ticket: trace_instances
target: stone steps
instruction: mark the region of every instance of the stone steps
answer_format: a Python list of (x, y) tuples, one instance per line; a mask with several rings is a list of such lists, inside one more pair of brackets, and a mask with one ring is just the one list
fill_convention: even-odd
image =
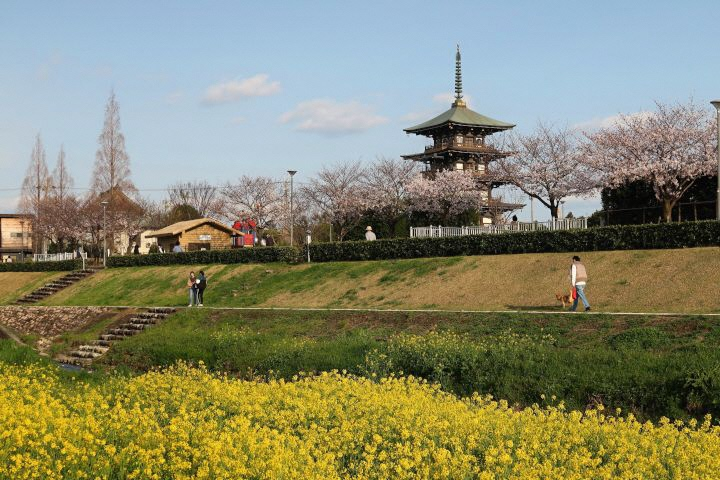
[(94, 270), (82, 270), (69, 273), (60, 278), (48, 283), (32, 292), (19, 299), (14, 303), (18, 304), (25, 304), (36, 303), (81, 280), (94, 273)]
[(146, 329), (163, 320), (176, 311), (174, 308), (166, 307), (155, 307), (143, 312), (136, 313), (131, 315), (122, 323), (110, 328), (96, 339), (79, 346), (74, 350), (55, 358), (62, 363), (77, 365), (85, 367), (91, 366), (93, 361), (106, 353), (111, 347), (115, 343), (140, 333)]

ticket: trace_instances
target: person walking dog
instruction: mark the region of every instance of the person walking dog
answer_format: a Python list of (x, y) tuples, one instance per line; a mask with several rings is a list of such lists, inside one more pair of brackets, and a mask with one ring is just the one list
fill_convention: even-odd
[(199, 307), (203, 307), (204, 297), (204, 291), (207, 286), (207, 279), (205, 275), (204, 271), (200, 270), (197, 282), (197, 303)]
[(574, 295), (573, 304), (569, 311), (576, 311), (578, 304), (578, 299), (582, 300), (586, 312), (591, 310), (591, 308), (584, 291), (588, 278), (586, 269), (583, 263), (581, 263), (579, 256), (572, 256), (571, 275), (571, 286), (576, 290), (576, 295)]
[(193, 271), (191, 271), (189, 277), (187, 281), (187, 285), (189, 297), (189, 303), (188, 307), (192, 307), (194, 303), (197, 304), (197, 279)]

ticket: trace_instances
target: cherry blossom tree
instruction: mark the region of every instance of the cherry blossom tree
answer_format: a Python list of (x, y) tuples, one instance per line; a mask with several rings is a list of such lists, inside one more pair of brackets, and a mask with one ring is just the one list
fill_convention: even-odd
[(365, 175), (360, 180), (369, 208), (385, 214), (390, 218), (394, 218), (405, 213), (408, 208), (408, 196), (407, 187), (419, 173), (417, 162), (380, 157), (365, 170)]
[(600, 173), (603, 185), (607, 187), (615, 187), (638, 180), (648, 181), (652, 186), (656, 197), (662, 203), (664, 221), (672, 222), (672, 208), (699, 177), (712, 174), (715, 168), (715, 124), (711, 113), (690, 101), (685, 104), (666, 105), (656, 102), (657, 110), (648, 115), (621, 115), (614, 125), (586, 135), (587, 141), (583, 149), (583, 162)]
[(540, 122), (534, 132), (528, 135), (514, 134), (508, 135), (506, 149), (512, 152), (511, 156), (499, 159), (495, 162), (493, 175), (500, 181), (508, 182), (529, 196), (536, 199), (549, 209), (553, 218), (557, 218), (560, 202), (567, 197), (577, 195), (588, 195), (597, 188), (597, 180), (592, 169), (583, 163), (578, 149), (579, 145), (576, 133), (568, 128), (555, 129)]
[(433, 179), (418, 174), (406, 187), (410, 202), (411, 211), (424, 213), (436, 216), (445, 224), (453, 217), (461, 214), (471, 209), (480, 209), (482, 198), (482, 194), (475, 179), (463, 171), (448, 170), (436, 172)]
[(363, 214), (369, 207), (371, 203), (362, 182), (365, 176), (365, 169), (359, 161), (355, 162), (343, 163), (328, 167), (323, 167), (313, 179), (305, 186), (301, 190), (302, 195), (309, 201), (310, 207), (316, 210), (320, 219), (331, 222), (335, 228), (340, 242), (355, 227), (359, 224)]
[(79, 202), (72, 190), (74, 181), (68, 170), (66, 165), (64, 149), (61, 145), (56, 165), (51, 176), (51, 186), (45, 204), (48, 219), (47, 223), (48, 235), (57, 245), (60, 250), (64, 250), (66, 241), (72, 242), (78, 239), (78, 214)]
[(273, 227), (279, 223), (283, 214), (283, 198), (281, 184), (272, 178), (262, 176), (254, 177), (244, 175), (235, 182), (229, 182), (222, 188), (223, 210), (226, 217), (231, 220), (236, 220), (249, 217), (255, 220), (259, 230)]

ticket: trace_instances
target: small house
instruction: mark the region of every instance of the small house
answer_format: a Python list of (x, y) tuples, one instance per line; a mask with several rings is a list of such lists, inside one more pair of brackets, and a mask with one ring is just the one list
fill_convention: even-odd
[(201, 218), (192, 220), (182, 221), (148, 233), (145, 238), (157, 238), (157, 244), (166, 252), (171, 252), (178, 241), (184, 251), (227, 249), (232, 248), (232, 236), (243, 236), (242, 232), (236, 230), (216, 220), (209, 218)]
[(33, 253), (33, 246), (32, 223), (31, 218), (25, 215), (17, 214), (0, 214), (0, 261), (16, 261), (25, 256)]

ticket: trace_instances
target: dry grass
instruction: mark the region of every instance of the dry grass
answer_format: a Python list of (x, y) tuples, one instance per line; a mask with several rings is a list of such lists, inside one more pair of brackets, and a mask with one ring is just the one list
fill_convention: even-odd
[[(560, 308), (553, 294), (570, 291), (568, 274), (571, 254), (523, 254), (364, 262), (330, 263), (292, 266), (283, 264), (261, 265), (222, 265), (204, 266), (210, 280), (206, 296), (208, 306), (433, 308), (440, 309), (486, 309), (509, 310)], [(590, 277), (587, 294), (595, 310), (614, 312), (670, 312), (697, 313), (720, 312), (720, 248), (578, 253), (587, 267)], [(181, 305), (186, 302), (185, 277), (190, 268), (179, 266), (108, 269), (48, 299), (48, 304), (101, 305)]]
[(0, 272), (0, 304), (7, 304), (13, 302), (24, 295), (48, 282), (52, 279), (61, 277), (65, 272)]

